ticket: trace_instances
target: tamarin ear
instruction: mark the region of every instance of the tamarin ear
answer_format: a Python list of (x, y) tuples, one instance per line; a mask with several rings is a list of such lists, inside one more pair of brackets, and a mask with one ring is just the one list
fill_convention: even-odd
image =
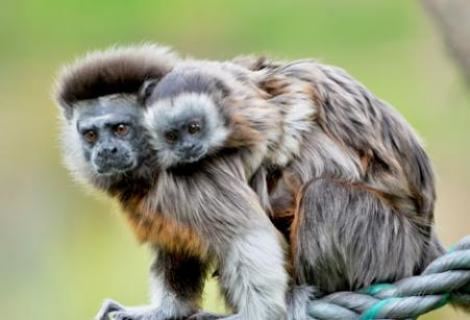
[(151, 79), (145, 81), (139, 90), (138, 95), (138, 100), (142, 105), (146, 105), (146, 102), (152, 93), (156, 86), (160, 80), (161, 79)]

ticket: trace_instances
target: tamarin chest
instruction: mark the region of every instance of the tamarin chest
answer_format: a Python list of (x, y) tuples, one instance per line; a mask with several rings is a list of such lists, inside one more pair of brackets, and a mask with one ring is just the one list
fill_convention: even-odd
[(133, 203), (129, 203), (124, 207), (127, 219), (136, 236), (140, 242), (149, 244), (171, 252), (178, 252), (203, 257), (207, 255), (208, 248), (206, 243), (199, 235), (196, 231), (188, 226), (178, 222), (174, 219), (163, 214), (163, 213), (150, 210), (142, 205), (142, 201), (134, 201)]

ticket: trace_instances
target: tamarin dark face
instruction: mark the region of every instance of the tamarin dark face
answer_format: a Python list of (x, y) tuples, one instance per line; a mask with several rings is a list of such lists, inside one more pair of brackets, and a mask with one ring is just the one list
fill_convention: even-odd
[(152, 105), (149, 111), (148, 123), (152, 131), (154, 145), (157, 150), (159, 162), (161, 166), (167, 168), (184, 164), (196, 162), (223, 145), (228, 134), (228, 130), (225, 125), (225, 123), (211, 98), (205, 95), (192, 93), (190, 94), (183, 94), (173, 99), (165, 99)]
[(147, 138), (145, 130), (141, 124), (143, 115), (141, 107), (136, 106), (134, 101), (129, 99), (107, 97), (109, 98), (101, 98), (92, 102), (82, 102), (80, 107), (76, 108), (75, 126), (84, 158), (95, 175), (111, 176), (123, 174), (131, 171), (137, 168), (142, 162), (142, 156), (148, 153), (149, 146), (144, 142)]

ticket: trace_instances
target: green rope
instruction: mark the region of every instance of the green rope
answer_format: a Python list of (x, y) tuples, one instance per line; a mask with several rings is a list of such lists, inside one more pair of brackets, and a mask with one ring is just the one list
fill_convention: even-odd
[(425, 269), (421, 275), (414, 276), (400, 280), (393, 284), (383, 283), (375, 284), (356, 292), (338, 292), (311, 300), (308, 310), (311, 320), (327, 320), (336, 319), (359, 320), (388, 319), (412, 319), (450, 303), (463, 306), (470, 310), (470, 236), (467, 236), (446, 254), (436, 259)]
[(385, 307), (387, 305), (391, 303), (396, 303), (400, 299), (396, 298), (388, 298), (383, 300), (382, 300), (375, 304), (365, 312), (363, 314), (360, 318), (360, 320), (371, 320), (379, 318), (377, 317)]

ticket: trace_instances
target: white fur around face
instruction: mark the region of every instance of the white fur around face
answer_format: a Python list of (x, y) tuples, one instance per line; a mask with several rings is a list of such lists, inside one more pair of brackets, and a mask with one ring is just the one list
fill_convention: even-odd
[[(109, 103), (116, 99), (131, 99), (128, 101), (133, 102), (134, 98), (119, 94), (115, 95), (104, 96), (96, 99), (80, 101), (73, 106), (74, 111), (70, 119), (68, 119), (63, 115), (59, 118), (61, 127), (62, 134), (60, 135), (63, 158), (64, 163), (66, 167), (77, 181), (87, 186), (92, 186), (101, 190), (107, 190), (111, 182), (111, 178), (101, 175), (97, 175), (95, 170), (91, 162), (86, 160), (84, 155), (82, 138), (77, 129), (77, 123), (79, 116), (79, 110), (86, 108), (90, 105), (105, 103)], [(113, 116), (109, 114), (102, 114), (104, 115), (94, 117), (94, 120), (101, 118), (105, 119)]]
[(158, 151), (160, 165), (165, 168), (171, 167), (185, 161), (169, 147), (161, 133), (167, 126), (176, 120), (184, 117), (188, 115), (203, 117), (205, 121), (206, 130), (208, 133), (204, 141), (201, 141), (205, 150), (203, 157), (210, 154), (216, 150), (223, 146), (229, 134), (229, 130), (225, 125), (222, 115), (211, 97), (205, 94), (193, 93), (185, 93), (173, 98), (169, 98), (158, 100), (150, 106), (145, 116), (146, 124), (152, 135), (154, 145)]
[(71, 173), (74, 178), (82, 184), (88, 185), (93, 182), (94, 173), (92, 168), (85, 158), (83, 152), (81, 138), (76, 128), (77, 118), (77, 114), (74, 114), (74, 116), (69, 122), (62, 119), (61, 128), (62, 133), (61, 136), (61, 143), (64, 163), (66, 167)]

